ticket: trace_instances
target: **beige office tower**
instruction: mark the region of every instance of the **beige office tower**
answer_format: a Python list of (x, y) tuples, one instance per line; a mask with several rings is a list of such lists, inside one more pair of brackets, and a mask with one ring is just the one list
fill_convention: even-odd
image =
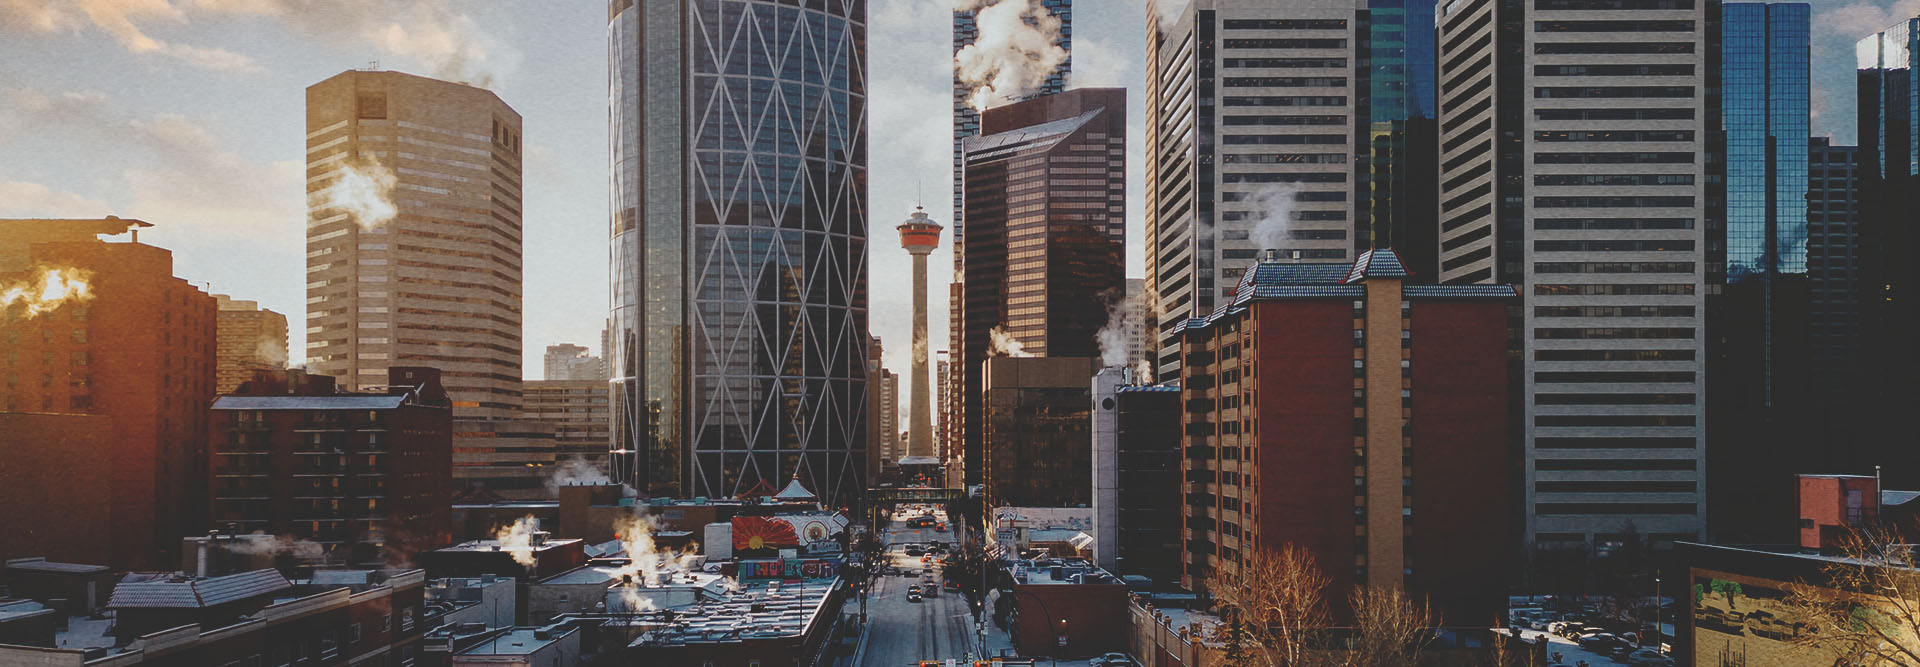
[(521, 116), (489, 90), (390, 71), (346, 71), (307, 88), (307, 356), (311, 371), (336, 377), (348, 390), (386, 385), (388, 365), (428, 366), (440, 369), (458, 419), (518, 419), (522, 403), (522, 271)]
[(255, 370), (285, 369), (288, 359), (288, 320), (283, 314), (259, 307), (257, 301), (235, 300), (226, 295), (215, 294), (218, 305), (215, 394), (225, 394), (234, 391), (241, 383), (251, 379)]

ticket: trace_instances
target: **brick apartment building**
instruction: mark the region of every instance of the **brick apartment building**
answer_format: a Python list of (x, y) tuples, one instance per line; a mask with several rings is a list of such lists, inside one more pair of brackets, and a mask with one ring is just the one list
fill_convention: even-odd
[[(216, 299), (174, 275), (171, 251), (137, 242), (137, 227), (152, 226), (142, 221), (109, 217), (104, 219), (0, 219), (0, 291), (29, 284), (40, 295), (49, 270), (72, 270), (66, 276), (87, 286), (66, 300), (37, 309), (24, 302), (9, 301), (0, 311), (0, 411), (106, 415), (110, 419), (108, 456), (84, 462), (108, 469), (109, 522), (93, 528), (109, 533), (110, 550), (93, 555), (118, 568), (151, 568), (176, 561), (180, 537), (203, 531), (206, 479), (206, 407), (215, 393)], [(131, 233), (127, 242), (106, 242), (97, 237)], [(0, 441), (27, 438), (29, 434), (0, 432)], [(35, 446), (29, 440), (12, 446)]]
[(1509, 285), (1429, 286), (1405, 284), (1408, 274), (1391, 250), (1374, 250), (1348, 265), (1260, 263), (1241, 277), (1235, 297), (1205, 318), (1188, 320), (1182, 343), (1185, 414), (1183, 585), (1192, 589), (1214, 570), (1235, 567), (1256, 548), (1278, 549), (1289, 543), (1310, 550), (1331, 582), (1327, 596), (1336, 609), (1355, 585), (1401, 586), (1428, 599), (1449, 623), (1488, 619), (1503, 607), (1507, 451), (1506, 307), (1516, 295)]
[(389, 367), (389, 393), (337, 393), (333, 378), (294, 370), (261, 372), (231, 394), (219, 397), (211, 407), (211, 525), (242, 534), (256, 531), (319, 542), (333, 563), (407, 562), (420, 553), (451, 544), (451, 407), (434, 368)]

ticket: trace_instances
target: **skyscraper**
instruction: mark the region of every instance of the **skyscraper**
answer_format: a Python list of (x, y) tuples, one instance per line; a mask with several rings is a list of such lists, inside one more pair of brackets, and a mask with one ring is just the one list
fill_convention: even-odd
[(1863, 388), (1860, 364), (1862, 290), (1864, 286), (1859, 247), (1859, 189), (1855, 146), (1834, 146), (1827, 137), (1810, 138), (1809, 161), (1807, 268), (1810, 298), (1808, 323), (1813, 372), (1810, 391), (1817, 438), (1836, 446), (1854, 450), (1861, 431), (1853, 410), (1859, 403), (1852, 396)]
[(804, 4), (758, 0), (612, 0), (609, 4), (612, 280), (614, 477), (653, 494), (728, 497), (759, 488), (777, 489), (796, 476), (830, 506), (856, 502), (863, 488), (867, 438), (866, 3), (862, 0), (825, 0)]
[(1632, 531), (1661, 540), (1699, 537), (1703, 521), (1704, 410), (1703, 289), (1718, 260), (1707, 242), (1709, 133), (1718, 129), (1718, 49), (1711, 39), (1709, 3), (1644, 3), (1647, 8), (1597, 10), (1581, 0), (1471, 0), (1446, 5), (1438, 19), (1441, 276), (1443, 283), (1521, 284), (1525, 308), (1510, 323), (1519, 337), (1524, 448), (1522, 528), (1526, 545), (1579, 558), (1575, 575), (1593, 550)]
[(1263, 250), (1276, 250), (1285, 262), (1350, 263), (1358, 252), (1375, 247), (1401, 246), (1419, 280), (1431, 282), (1435, 239), (1431, 231), (1435, 107), (1433, 1), (1280, 0), (1193, 0), (1176, 17), (1149, 17), (1146, 177), (1147, 294), (1156, 317), (1148, 324), (1156, 334), (1155, 362), (1160, 379), (1177, 378), (1180, 364), (1173, 325), (1211, 312)]
[(438, 367), (458, 418), (516, 418), (522, 403), (521, 116), (486, 89), (391, 71), (347, 71), (308, 87), (306, 128), (309, 217), (307, 227), (308, 358), (313, 372), (337, 377), (352, 392), (386, 385), (390, 364)]
[(1912, 343), (1912, 334), (1920, 324), (1920, 307), (1913, 292), (1920, 287), (1920, 262), (1914, 261), (1913, 252), (1920, 244), (1920, 233), (1910, 221), (1920, 206), (1920, 17), (1901, 22), (1858, 42), (1858, 130), (1860, 213), (1858, 229), (1862, 272), (1861, 328), (1864, 364), (1874, 369), (1863, 384), (1864, 426), (1868, 431), (1858, 440), (1871, 446), (1855, 456), (1857, 465), (1884, 465), (1886, 485), (1897, 489), (1920, 484), (1920, 465), (1915, 448), (1903, 444), (1911, 440), (1911, 428), (1904, 416), (1916, 398), (1912, 375), (1920, 370), (1920, 352)]
[(989, 356), (1099, 357), (1098, 332), (1106, 326), (1110, 304), (1124, 299), (1125, 183), (1125, 89), (1078, 89), (987, 110), (983, 117), (983, 134), (966, 140), (966, 193), (973, 220), (965, 229), (959, 356), (962, 394), (960, 416), (967, 484), (980, 484), (983, 366)]
[[(954, 242), (954, 280), (960, 280), (962, 267), (962, 235), (965, 205), (964, 196), (964, 139), (981, 133), (980, 112), (969, 102), (974, 92), (972, 85), (964, 81), (956, 69), (952, 89), (953, 109), (953, 178), (952, 227)], [(1052, 17), (1060, 22), (1060, 32), (1055, 44), (1066, 52), (1067, 57), (1048, 73), (1043, 83), (1032, 93), (1039, 95), (1058, 93), (1066, 89), (1071, 68), (1072, 0), (1037, 0), (1038, 4)], [(979, 35), (977, 17), (981, 6), (953, 10), (952, 50), (957, 55), (965, 48), (975, 43)], [(1031, 6), (1036, 0), (990, 0), (972, 4), (987, 5), (1008, 3)], [(1014, 100), (991, 100), (996, 105)]]
[(1713, 167), (1725, 170), (1724, 212), (1716, 210), (1710, 216), (1722, 218), (1726, 257), (1724, 288), (1707, 297), (1707, 375), (1720, 379), (1707, 407), (1708, 480), (1725, 480), (1708, 486), (1708, 523), (1717, 539), (1747, 543), (1776, 543), (1791, 540), (1793, 527), (1777, 519), (1796, 512), (1798, 472), (1843, 472), (1821, 469), (1825, 453), (1809, 446), (1811, 359), (1808, 335), (1808, 155), (1810, 72), (1810, 6), (1803, 3), (1724, 3), (1720, 23), (1721, 113), (1725, 159)]

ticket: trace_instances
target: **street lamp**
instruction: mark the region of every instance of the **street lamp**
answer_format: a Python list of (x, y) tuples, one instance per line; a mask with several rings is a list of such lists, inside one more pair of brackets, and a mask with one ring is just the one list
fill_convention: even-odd
[(1655, 635), (1654, 649), (1658, 652), (1664, 654), (1663, 646), (1664, 636), (1662, 625), (1662, 615), (1661, 578), (1657, 567), (1654, 578), (1655, 588), (1654, 603), (1656, 612)]

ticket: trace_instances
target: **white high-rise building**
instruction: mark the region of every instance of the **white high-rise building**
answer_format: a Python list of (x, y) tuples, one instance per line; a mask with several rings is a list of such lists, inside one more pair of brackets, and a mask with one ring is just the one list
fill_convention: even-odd
[(1709, 131), (1718, 126), (1710, 92), (1718, 83), (1710, 55), (1719, 47), (1709, 31), (1708, 2), (1637, 3), (1659, 9), (1631, 9), (1583, 0), (1542, 0), (1524, 3), (1468, 0), (1444, 4), (1438, 18), (1441, 144), (1440, 263), (1443, 283), (1517, 283), (1525, 306), (1514, 321), (1525, 356), (1519, 367), (1525, 449), (1524, 494), (1525, 538), (1532, 551), (1595, 549), (1630, 531), (1661, 540), (1698, 538), (1704, 518), (1704, 299), (1709, 277), (1724, 270), (1725, 249), (1710, 248)]

